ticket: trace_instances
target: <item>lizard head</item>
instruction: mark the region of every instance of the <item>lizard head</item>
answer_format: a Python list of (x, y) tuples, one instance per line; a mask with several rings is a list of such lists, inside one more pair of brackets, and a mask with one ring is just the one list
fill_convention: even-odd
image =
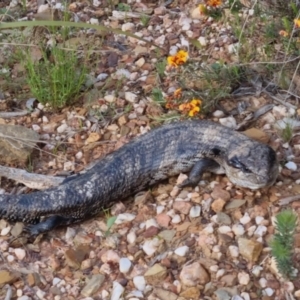
[(275, 181), (278, 175), (279, 169), (279, 165), (277, 160), (275, 151), (270, 147), (264, 144), (251, 140), (251, 143), (246, 142), (239, 146), (235, 145), (235, 149), (229, 152), (227, 157), (222, 164), (230, 181), (239, 186), (253, 189), (257, 189), (272, 185)]

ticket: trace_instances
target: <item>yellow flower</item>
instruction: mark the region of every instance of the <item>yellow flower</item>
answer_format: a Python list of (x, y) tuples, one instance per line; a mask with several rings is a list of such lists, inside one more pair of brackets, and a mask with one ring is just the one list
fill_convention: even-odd
[(202, 101), (198, 99), (193, 99), (190, 103), (195, 106), (200, 106), (202, 103)]
[(221, 5), (222, 4), (222, 0), (207, 0), (206, 3), (207, 5), (213, 7), (217, 7)]
[(177, 54), (178, 60), (179, 60), (183, 62), (186, 62), (188, 58), (188, 53), (186, 51), (182, 50), (180, 50), (180, 52), (179, 50)]
[(168, 56), (167, 61), (169, 65), (176, 67), (186, 62), (188, 58), (188, 53), (186, 51), (182, 50), (181, 50), (176, 53), (176, 54), (172, 56)]
[(191, 117), (198, 113), (200, 111), (200, 107), (196, 106), (194, 107), (190, 110), (188, 115)]
[(296, 28), (299, 28), (300, 26), (300, 19), (294, 19), (294, 24)]
[(279, 36), (280, 35), (284, 37), (287, 37), (289, 35), (287, 31), (283, 30), (280, 30), (279, 32)]

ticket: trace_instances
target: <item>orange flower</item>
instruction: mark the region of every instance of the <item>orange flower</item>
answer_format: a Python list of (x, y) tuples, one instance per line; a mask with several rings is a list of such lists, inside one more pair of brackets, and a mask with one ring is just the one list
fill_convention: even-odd
[(182, 50), (181, 50), (176, 53), (176, 54), (172, 56), (168, 56), (167, 60), (169, 65), (176, 67), (186, 62), (188, 58), (188, 53), (186, 51)]
[(296, 28), (300, 28), (300, 19), (294, 19), (294, 24)]
[(182, 94), (182, 89), (180, 88), (175, 90), (173, 95), (174, 95), (175, 98), (180, 98)]
[(284, 37), (287, 37), (289, 35), (287, 31), (283, 30), (280, 30), (279, 32), (279, 36), (280, 35)]
[(213, 7), (217, 7), (221, 5), (222, 4), (222, 0), (207, 0), (206, 3), (207, 5)]
[(200, 108), (202, 101), (197, 99), (194, 99), (187, 103), (182, 104), (179, 106), (179, 110), (184, 112), (188, 114), (191, 118), (192, 117), (199, 112), (200, 112)]

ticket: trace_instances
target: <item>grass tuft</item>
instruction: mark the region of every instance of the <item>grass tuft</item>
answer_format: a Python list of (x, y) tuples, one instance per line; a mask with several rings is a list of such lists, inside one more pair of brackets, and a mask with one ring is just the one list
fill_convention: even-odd
[(77, 56), (76, 52), (64, 50), (55, 46), (51, 50), (51, 56), (49, 59), (46, 52), (42, 53), (43, 57), (41, 61), (35, 61), (28, 51), (25, 55), (24, 66), (27, 73), (27, 81), (33, 95), (43, 104), (48, 104), (55, 109), (62, 108), (76, 101), (80, 93), (80, 91), (86, 79), (87, 70), (84, 64), (81, 64)]

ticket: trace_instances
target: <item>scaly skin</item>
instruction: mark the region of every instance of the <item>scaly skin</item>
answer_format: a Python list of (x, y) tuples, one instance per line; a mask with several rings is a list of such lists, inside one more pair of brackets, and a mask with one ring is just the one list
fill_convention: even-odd
[(185, 121), (168, 124), (155, 129), (144, 135), (138, 137), (98, 162), (95, 166), (82, 175), (76, 177), (56, 187), (42, 191), (20, 195), (0, 195), (0, 217), (10, 221), (19, 221), (31, 224), (28, 228), (29, 234), (34, 235), (53, 229), (58, 226), (71, 224), (93, 217), (114, 203), (138, 192), (170, 176), (190, 171), (190, 179), (182, 185), (195, 185), (205, 170), (216, 171), (218, 164), (234, 184), (255, 189), (273, 184), (278, 174), (278, 165), (275, 152), (268, 146), (248, 138), (242, 134), (212, 122), (206, 121)]

